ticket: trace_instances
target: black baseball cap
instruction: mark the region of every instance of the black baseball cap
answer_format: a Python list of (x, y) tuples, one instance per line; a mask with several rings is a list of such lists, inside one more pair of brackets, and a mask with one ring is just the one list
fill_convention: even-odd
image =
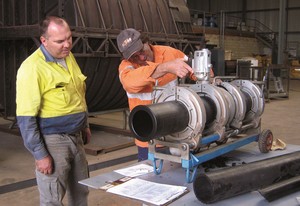
[(132, 28), (128, 28), (120, 32), (120, 33), (117, 37), (117, 41), (118, 47), (120, 51), (125, 59), (129, 59), (133, 54), (139, 51), (143, 48), (143, 44), (140, 38), (141, 34), (141, 33), (136, 30)]

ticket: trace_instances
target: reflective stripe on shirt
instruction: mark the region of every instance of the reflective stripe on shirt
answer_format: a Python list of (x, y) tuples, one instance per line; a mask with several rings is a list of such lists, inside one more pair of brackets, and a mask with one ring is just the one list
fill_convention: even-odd
[[(156, 99), (162, 92), (162, 90), (158, 90), (160, 89), (156, 90), (152, 91), (154, 92), (142, 93), (129, 93), (127, 92), (128, 99), (129, 98), (136, 98), (142, 100), (153, 100), (154, 96), (155, 96)], [(177, 84), (177, 79), (174, 80), (163, 86), (160, 87), (162, 88), (172, 88), (176, 86)]]

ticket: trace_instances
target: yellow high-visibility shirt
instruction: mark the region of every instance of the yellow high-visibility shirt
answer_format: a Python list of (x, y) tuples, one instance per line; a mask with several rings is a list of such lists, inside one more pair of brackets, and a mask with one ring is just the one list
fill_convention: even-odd
[(55, 62), (50, 61), (46, 61), (45, 57), (40, 48), (28, 58), (24, 61), (18, 71), (17, 80), (17, 94), (16, 98), (17, 104), (17, 116), (38, 116), (42, 118), (55, 117), (87, 111), (85, 96), (85, 82), (86, 77), (83, 75), (72, 54), (65, 58), (66, 63), (69, 69), (67, 70)]

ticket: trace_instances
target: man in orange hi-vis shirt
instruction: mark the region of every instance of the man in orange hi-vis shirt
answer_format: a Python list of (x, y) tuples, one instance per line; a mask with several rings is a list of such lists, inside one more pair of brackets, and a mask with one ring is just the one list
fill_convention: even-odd
[[(193, 74), (193, 69), (184, 61), (188, 60), (187, 56), (182, 52), (178, 50), (168, 46), (152, 45), (147, 42), (142, 43), (140, 31), (130, 28), (121, 31), (117, 38), (118, 47), (124, 59), (122, 61), (119, 66), (119, 77), (124, 89), (127, 93), (130, 111), (135, 107), (139, 105), (146, 105), (151, 104), (157, 92), (153, 92), (154, 86), (167, 87), (165, 88), (177, 86), (177, 77), (182, 78), (189, 76)], [(135, 142), (138, 147), (138, 160), (140, 161), (148, 159), (148, 143), (139, 141), (135, 138)]]

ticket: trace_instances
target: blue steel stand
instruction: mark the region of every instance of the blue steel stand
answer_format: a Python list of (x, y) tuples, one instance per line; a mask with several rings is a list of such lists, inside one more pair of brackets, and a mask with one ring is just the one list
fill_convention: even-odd
[[(254, 135), (246, 136), (247, 137), (242, 137), (232, 142), (222, 145), (216, 147), (197, 154), (195, 154), (189, 153), (189, 160), (181, 159), (181, 161), (182, 167), (186, 169), (186, 182), (190, 183), (194, 181), (196, 174), (198, 166), (199, 165), (207, 161), (232, 151), (236, 149), (246, 145), (252, 142), (258, 141), (259, 137), (259, 133)], [(155, 174), (160, 174), (162, 170), (163, 164), (163, 159), (158, 159), (157, 157), (156, 159), (155, 154), (149, 152), (148, 157), (149, 160), (152, 160)], [(217, 133), (213, 135), (206, 137), (204, 137), (201, 142), (203, 143), (207, 143), (215, 141), (219, 139), (219, 135)], [(157, 167), (157, 162), (159, 160), (159, 164)]]

